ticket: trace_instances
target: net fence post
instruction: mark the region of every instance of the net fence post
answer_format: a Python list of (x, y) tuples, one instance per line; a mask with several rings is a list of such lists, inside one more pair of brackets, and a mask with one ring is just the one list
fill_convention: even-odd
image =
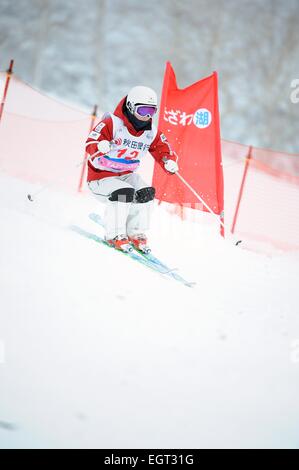
[(246, 179), (249, 167), (250, 161), (252, 157), (252, 146), (250, 146), (249, 149), (247, 156), (246, 156), (244, 169), (242, 179), (238, 196), (238, 198), (234, 215), (231, 229), (231, 233), (234, 234), (236, 224), (239, 212), (240, 205), (242, 198)]

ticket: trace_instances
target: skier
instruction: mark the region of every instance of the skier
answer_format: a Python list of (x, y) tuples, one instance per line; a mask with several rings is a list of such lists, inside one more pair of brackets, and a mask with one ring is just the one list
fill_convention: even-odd
[(136, 171), (148, 151), (168, 174), (173, 174), (178, 171), (178, 165), (165, 136), (156, 128), (152, 121), (153, 117), (157, 111), (157, 95), (153, 89), (143, 86), (136, 86), (130, 90), (127, 96), (121, 100), (113, 113), (106, 113), (90, 134), (86, 143), (86, 151), (90, 156), (88, 160), (88, 187), (97, 198), (106, 202), (104, 221), (106, 242), (118, 250), (131, 251), (133, 246), (138, 250), (146, 253), (150, 251), (147, 242), (146, 232), (149, 228), (151, 207), (155, 196), (155, 188), (147, 185)]

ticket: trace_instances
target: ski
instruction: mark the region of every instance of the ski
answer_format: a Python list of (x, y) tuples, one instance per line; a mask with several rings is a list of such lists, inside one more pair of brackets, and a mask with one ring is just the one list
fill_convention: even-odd
[[(166, 274), (171, 277), (175, 280), (189, 287), (194, 287), (196, 283), (188, 281), (181, 276), (181, 275), (176, 272), (177, 270), (176, 268), (174, 269), (169, 268), (168, 266), (156, 257), (150, 252), (149, 253), (145, 253), (141, 251), (134, 248), (137, 253), (139, 253), (142, 258), (150, 262), (161, 269), (162, 270), (164, 270), (164, 274)], [(103, 223), (102, 219), (100, 215), (95, 213), (90, 213), (89, 216), (90, 219), (103, 227)]]
[(178, 281), (189, 287), (194, 287), (196, 284), (196, 282), (191, 282), (184, 279), (180, 274), (176, 272), (177, 268), (170, 269), (162, 262), (157, 258), (150, 253), (144, 253), (138, 250), (135, 251), (137, 251), (146, 259), (150, 260), (150, 261), (158, 266), (162, 267), (160, 268), (168, 269), (168, 275), (170, 276), (177, 281)]
[(91, 239), (98, 243), (102, 244), (111, 249), (117, 252), (127, 256), (141, 264), (163, 275), (167, 275), (168, 271), (161, 266), (156, 265), (149, 260), (147, 260), (138, 254), (134, 251), (125, 251), (117, 250), (109, 245), (103, 238), (93, 233), (87, 231), (78, 226), (74, 225), (69, 225), (69, 229), (89, 239)]

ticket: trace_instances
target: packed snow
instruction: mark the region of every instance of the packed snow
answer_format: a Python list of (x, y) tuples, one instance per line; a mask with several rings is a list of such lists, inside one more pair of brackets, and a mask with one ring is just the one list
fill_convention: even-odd
[(27, 193), (37, 191), (38, 187), (0, 173), (1, 254), (0, 373), (0, 447), (70, 448), (249, 448), (298, 448), (299, 384), (298, 253), (254, 253), (244, 243), (236, 247), (231, 239), (221, 239), (218, 225), (208, 214), (202, 214), (196, 222), (184, 221), (168, 212), (167, 205), (155, 206), (150, 241), (155, 254), (197, 286), (190, 288), (136, 263), (124, 255), (69, 230), (71, 223), (98, 235), (103, 235), (101, 227), (88, 218), (90, 212), (104, 213), (102, 205), (86, 193), (79, 195), (64, 194), (50, 188), (36, 196), (34, 202), (28, 202)]

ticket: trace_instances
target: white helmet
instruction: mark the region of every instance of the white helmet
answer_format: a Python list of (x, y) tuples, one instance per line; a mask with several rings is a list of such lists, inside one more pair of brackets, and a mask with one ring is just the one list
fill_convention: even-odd
[(130, 90), (128, 94), (127, 99), (126, 105), (130, 112), (133, 114), (135, 110), (135, 106), (139, 104), (153, 106), (157, 107), (157, 95), (154, 90), (148, 87), (142, 86), (136, 86)]

